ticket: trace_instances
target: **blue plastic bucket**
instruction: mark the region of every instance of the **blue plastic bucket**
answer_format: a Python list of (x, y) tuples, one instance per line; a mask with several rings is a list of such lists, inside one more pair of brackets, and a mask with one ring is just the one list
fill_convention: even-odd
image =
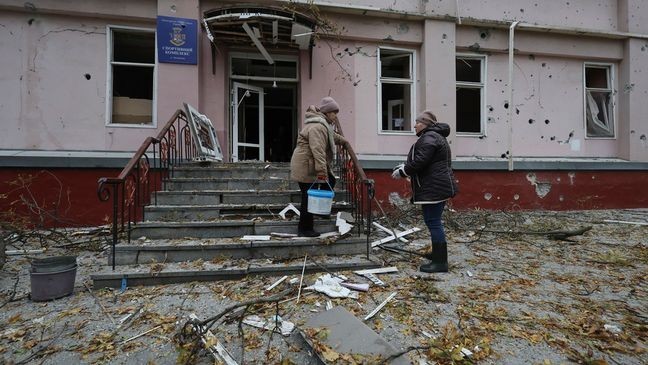
[(333, 201), (334, 193), (333, 191), (316, 189), (311, 188), (307, 191), (308, 199), (308, 212), (313, 214), (324, 215), (330, 215)]

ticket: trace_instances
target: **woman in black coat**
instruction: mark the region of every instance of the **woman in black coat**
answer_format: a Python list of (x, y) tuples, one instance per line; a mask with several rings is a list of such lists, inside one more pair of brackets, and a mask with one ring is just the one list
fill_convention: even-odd
[(404, 177), (409, 177), (412, 189), (412, 200), (414, 204), (421, 204), (424, 220), (430, 232), (432, 245), (431, 261), (420, 266), (420, 270), (424, 272), (448, 272), (447, 253), (447, 246), (443, 224), (441, 218), (446, 201), (458, 194), (458, 187), (454, 177), (451, 165), (451, 150), (446, 138), (450, 133), (450, 126), (445, 123), (438, 123), (434, 114), (426, 110), (417, 117), (415, 127), (416, 135), (420, 138), (411, 146), (406, 163), (395, 167), (392, 176), (395, 180)]

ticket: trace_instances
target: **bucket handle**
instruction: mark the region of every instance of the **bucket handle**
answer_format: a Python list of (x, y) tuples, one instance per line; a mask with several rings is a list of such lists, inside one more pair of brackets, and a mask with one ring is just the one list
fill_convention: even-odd
[[(330, 191), (334, 191), (329, 182), (327, 178), (326, 182), (330, 189)], [(314, 181), (311, 185), (308, 190), (311, 190), (313, 186), (316, 182)], [(320, 184), (322, 183), (318, 183), (318, 187), (317, 187), (318, 189), (316, 190), (321, 190), (319, 184)]]

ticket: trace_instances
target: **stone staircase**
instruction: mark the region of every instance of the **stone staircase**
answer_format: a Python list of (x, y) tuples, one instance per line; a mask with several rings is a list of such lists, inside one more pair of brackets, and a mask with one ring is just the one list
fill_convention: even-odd
[[(344, 237), (310, 238), (277, 237), (284, 233), (297, 233), (298, 216), (290, 212), (285, 220), (277, 214), (290, 203), (298, 207), (301, 198), (298, 185), (289, 180), (289, 165), (285, 163), (240, 162), (236, 163), (192, 163), (173, 168), (161, 191), (153, 193), (150, 205), (144, 208), (144, 221), (132, 226), (131, 242), (120, 242), (115, 248), (115, 271), (109, 266), (92, 276), (95, 288), (128, 285), (152, 285), (207, 280), (239, 279), (247, 275), (283, 275), (297, 271), (301, 272), (304, 256), (319, 257), (318, 261), (307, 265), (307, 271), (371, 268), (380, 266), (366, 259), (367, 247), (366, 236), (357, 234), (357, 227)], [(339, 211), (353, 212), (351, 204), (342, 200), (346, 193), (342, 183), (336, 186), (336, 199), (331, 217), (315, 218), (315, 229), (322, 233), (337, 231), (335, 213)], [(268, 235), (277, 234), (269, 240), (241, 240), (245, 235)], [(112, 265), (112, 254), (108, 261)]]

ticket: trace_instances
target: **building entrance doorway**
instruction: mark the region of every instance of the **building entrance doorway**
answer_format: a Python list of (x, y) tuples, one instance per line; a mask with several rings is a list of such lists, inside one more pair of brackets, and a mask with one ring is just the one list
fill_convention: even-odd
[(297, 127), (297, 57), (275, 56), (275, 63), (271, 65), (264, 58), (233, 53), (231, 59), (231, 128), (232, 148), (231, 155), (233, 161), (256, 160), (274, 162), (286, 162), (290, 160), (296, 139)]

